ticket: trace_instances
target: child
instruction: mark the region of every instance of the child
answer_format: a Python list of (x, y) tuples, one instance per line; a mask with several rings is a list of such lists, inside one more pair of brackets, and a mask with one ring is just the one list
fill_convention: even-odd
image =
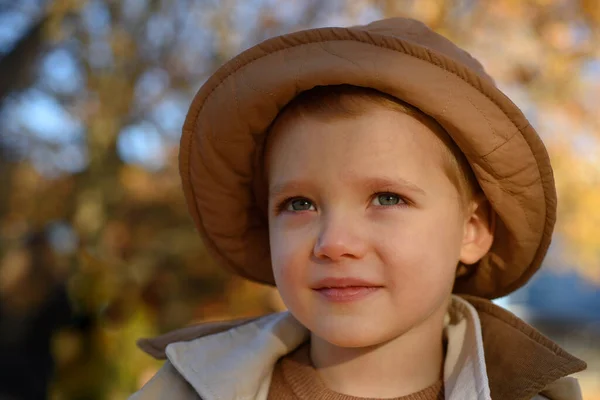
[(585, 363), (570, 355), (522, 321), (487, 300), (506, 295), (523, 285), (539, 268), (550, 242), (555, 217), (556, 197), (551, 167), (544, 145), (518, 108), (500, 92), (480, 64), (466, 53), (416, 20), (396, 18), (349, 28), (320, 28), (274, 38), (247, 50), (219, 69), (202, 87), (191, 105), (181, 140), (180, 169), (189, 209), (207, 246), (223, 264), (248, 279), (276, 285), (289, 311), (259, 318), (199, 325), (140, 342), (140, 346), (153, 356), (168, 359), (161, 370), (132, 398), (225, 400), (242, 399), (582, 399), (576, 380), (567, 376), (586, 368)]

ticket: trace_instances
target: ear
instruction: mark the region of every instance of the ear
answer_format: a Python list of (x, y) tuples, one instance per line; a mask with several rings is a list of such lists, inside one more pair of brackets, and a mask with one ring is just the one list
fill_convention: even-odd
[(472, 201), (467, 209), (465, 221), (463, 238), (460, 255), (460, 261), (467, 265), (474, 264), (480, 260), (489, 250), (493, 242), (496, 220), (496, 215), (485, 196), (481, 194)]

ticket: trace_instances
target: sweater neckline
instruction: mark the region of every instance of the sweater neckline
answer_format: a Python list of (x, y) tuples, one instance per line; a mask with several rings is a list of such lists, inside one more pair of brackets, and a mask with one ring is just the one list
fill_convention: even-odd
[[(294, 351), (280, 359), (283, 378), (298, 398), (304, 400), (383, 400), (376, 398), (370, 398), (351, 396), (336, 392), (328, 388), (319, 376), (310, 358), (310, 341), (306, 341)], [(444, 399), (444, 394), (443, 381), (441, 378), (432, 385), (420, 391), (404, 396), (384, 399), (387, 400), (421, 400)]]

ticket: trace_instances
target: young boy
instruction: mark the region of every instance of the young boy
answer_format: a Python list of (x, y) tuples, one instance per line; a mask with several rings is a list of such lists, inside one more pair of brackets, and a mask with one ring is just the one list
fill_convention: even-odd
[(241, 399), (582, 399), (576, 380), (568, 376), (587, 367), (519, 319), (487, 300), (511, 293), (525, 283), (539, 267), (549, 245), (555, 218), (556, 197), (551, 167), (544, 146), (519, 109), (499, 91), (479, 63), (458, 47), (413, 19), (394, 18), (359, 27), (314, 29), (274, 38), (246, 51), (219, 69), (200, 90), (192, 104), (182, 134), (180, 168), (189, 209), (208, 248), (226, 266), (248, 279), (276, 285), (289, 311), (257, 318), (189, 327), (139, 344), (150, 354), (169, 361), (133, 398), (226, 400)]

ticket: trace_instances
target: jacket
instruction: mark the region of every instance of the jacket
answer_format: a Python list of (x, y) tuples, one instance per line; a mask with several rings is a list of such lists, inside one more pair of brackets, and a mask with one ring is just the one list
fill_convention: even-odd
[[(582, 395), (577, 380), (569, 375), (587, 368), (585, 362), (574, 357), (511, 313), (482, 298), (454, 295), (446, 317), (445, 334), (448, 342), (444, 370), (445, 398), (451, 400), (471, 399), (476, 400), (500, 399), (505, 400), (582, 400)], [(309, 338), (309, 332), (287, 311), (257, 318), (204, 324), (175, 331), (153, 339), (145, 339), (137, 342), (141, 348), (154, 357), (167, 360), (161, 369), (143, 388), (132, 396), (132, 400), (189, 400), (193, 399), (212, 400), (263, 400), (267, 398), (273, 368), (278, 359), (296, 348)]]

